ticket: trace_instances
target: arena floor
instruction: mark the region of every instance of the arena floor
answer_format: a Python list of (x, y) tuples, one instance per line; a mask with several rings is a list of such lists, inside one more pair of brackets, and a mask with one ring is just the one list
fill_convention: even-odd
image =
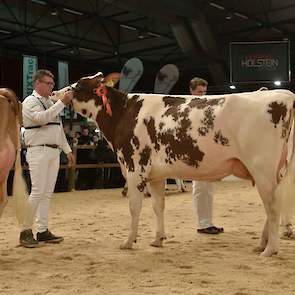
[(287, 295), (295, 294), (294, 272), (295, 268), (295, 241), (280, 240), (280, 254), (271, 258), (261, 258), (252, 250), (257, 246), (265, 217), (263, 207), (255, 189), (247, 182), (231, 181), (216, 183), (215, 206), (214, 214), (216, 225), (224, 227), (225, 233), (218, 236), (197, 235), (195, 228), (195, 221), (192, 211), (191, 192), (181, 193), (171, 190), (167, 193), (166, 204), (166, 232), (168, 237), (163, 248), (154, 248), (149, 246), (154, 234), (154, 218), (150, 199), (144, 199), (139, 231), (140, 235), (133, 251), (119, 250), (119, 245), (128, 233), (129, 221), (128, 200), (121, 197), (121, 189), (82, 191), (55, 194), (52, 204), (51, 227), (52, 232), (65, 236), (65, 241), (58, 245), (49, 245), (36, 249), (28, 249), (17, 247), (19, 234), (11, 200), (0, 222), (0, 294), (27, 295), (60, 294), (65, 295), (82, 294), (170, 294), (223, 295), (258, 295), (262, 294)]

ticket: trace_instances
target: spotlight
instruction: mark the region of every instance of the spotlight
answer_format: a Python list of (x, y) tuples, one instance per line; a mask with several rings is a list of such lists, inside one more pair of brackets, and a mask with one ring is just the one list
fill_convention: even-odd
[(58, 10), (55, 9), (53, 10), (49, 13), (53, 16), (57, 16), (58, 14)]
[(236, 87), (235, 85), (230, 85), (229, 88), (233, 90), (237, 88)]
[(281, 86), (281, 81), (274, 81), (274, 85), (277, 86)]

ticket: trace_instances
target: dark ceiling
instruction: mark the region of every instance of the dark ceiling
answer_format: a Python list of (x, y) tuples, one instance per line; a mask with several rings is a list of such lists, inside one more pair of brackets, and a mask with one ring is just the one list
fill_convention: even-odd
[(229, 73), (228, 51), (230, 41), (256, 41), (293, 40), (295, 35), (295, 0), (214, 0), (210, 1), (192, 0), (87, 0), (80, 1), (65, 0), (0, 0), (0, 45), (2, 53), (6, 50), (18, 51), (22, 53), (33, 53), (97, 65), (101, 68), (106, 68), (119, 71), (126, 60), (132, 57), (137, 57), (142, 60), (146, 71), (157, 71), (162, 64), (173, 63), (177, 65), (182, 73), (193, 73), (208, 76), (215, 85), (223, 85), (229, 82)]

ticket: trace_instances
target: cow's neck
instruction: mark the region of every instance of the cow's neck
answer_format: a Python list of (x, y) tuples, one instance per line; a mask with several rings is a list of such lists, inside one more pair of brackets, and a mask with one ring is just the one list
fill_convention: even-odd
[(114, 149), (116, 148), (115, 143), (115, 133), (118, 126), (121, 122), (121, 119), (124, 115), (126, 109), (127, 99), (127, 95), (115, 89), (106, 86), (107, 92), (107, 97), (109, 101), (112, 111), (112, 115), (107, 114), (105, 108), (98, 113), (96, 120), (99, 127), (108, 141), (113, 145)]

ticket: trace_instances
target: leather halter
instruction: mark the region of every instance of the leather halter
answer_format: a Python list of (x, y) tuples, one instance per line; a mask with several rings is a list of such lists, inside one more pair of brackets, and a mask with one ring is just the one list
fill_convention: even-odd
[(108, 99), (106, 95), (107, 95), (107, 89), (106, 89), (104, 84), (100, 84), (100, 86), (95, 89), (95, 92), (97, 96), (101, 98), (104, 106), (106, 110), (106, 113), (110, 116), (112, 116), (112, 112), (110, 104)]

